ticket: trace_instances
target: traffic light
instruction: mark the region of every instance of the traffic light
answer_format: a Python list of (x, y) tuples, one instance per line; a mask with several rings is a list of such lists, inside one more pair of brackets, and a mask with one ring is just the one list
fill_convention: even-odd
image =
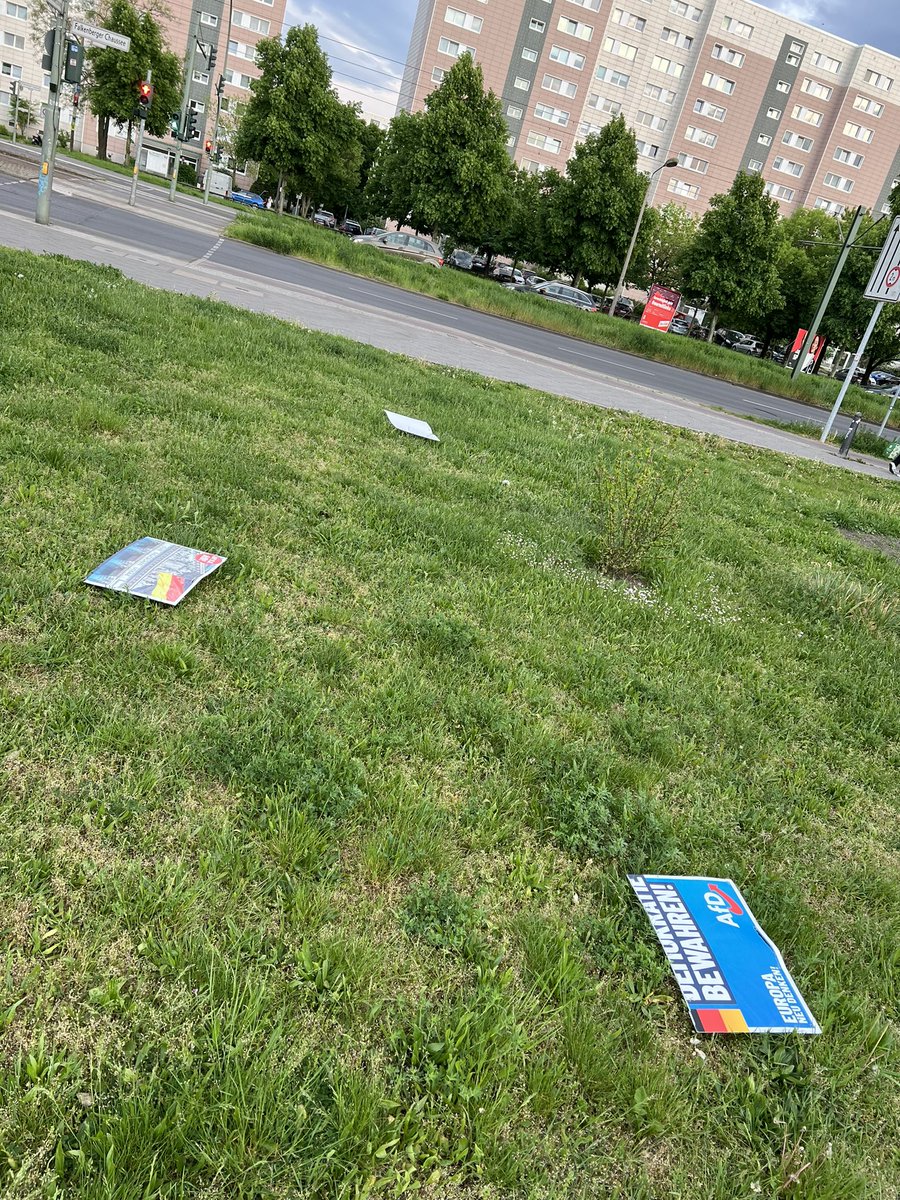
[(10, 92), (12, 98), (16, 98), (19, 94), (20, 84), (18, 80), (12, 80), (10, 86)]
[(189, 141), (200, 136), (199, 130), (197, 127), (197, 113), (193, 108), (189, 108), (186, 114), (185, 126), (182, 140)]
[(169, 125), (171, 136), (176, 139), (180, 139), (180, 113), (175, 113), (170, 115)]
[(83, 71), (84, 55), (84, 47), (76, 40), (70, 38), (67, 42), (66, 57), (64, 72), (64, 80), (68, 83), (76, 85), (80, 83)]
[(55, 29), (51, 29), (45, 34), (44, 41), (44, 51), (41, 62), (43, 70), (47, 72), (52, 71), (55, 45)]
[(205, 153), (209, 154), (211, 153), (213, 144), (211, 139), (207, 138), (204, 144)]
[(217, 59), (217, 48), (215, 44), (210, 43), (208, 49), (208, 68), (209, 72), (213, 72)]
[(153, 89), (151, 84), (146, 81), (141, 81), (138, 85), (138, 107), (144, 116), (148, 115), (151, 106), (153, 95)]
[(220, 99), (224, 90), (224, 76), (220, 74), (217, 84), (216, 89), (217, 95)]

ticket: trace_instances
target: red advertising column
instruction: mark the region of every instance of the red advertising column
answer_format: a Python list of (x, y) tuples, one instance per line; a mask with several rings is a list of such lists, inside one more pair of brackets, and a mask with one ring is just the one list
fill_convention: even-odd
[(651, 288), (640, 322), (642, 326), (667, 332), (673, 318), (677, 312), (681, 297), (680, 292), (654, 284)]

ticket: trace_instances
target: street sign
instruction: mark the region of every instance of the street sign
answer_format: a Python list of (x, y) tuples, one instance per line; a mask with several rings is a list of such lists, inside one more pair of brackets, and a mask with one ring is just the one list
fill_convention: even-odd
[(892, 303), (900, 302), (900, 216), (894, 220), (886, 239), (880, 257), (867, 286), (864, 296), (868, 299)]
[(128, 51), (132, 42), (129, 37), (104, 28), (92, 25), (84, 21), (77, 20), (73, 22), (72, 31), (74, 36), (82, 39), (86, 44), (123, 51)]

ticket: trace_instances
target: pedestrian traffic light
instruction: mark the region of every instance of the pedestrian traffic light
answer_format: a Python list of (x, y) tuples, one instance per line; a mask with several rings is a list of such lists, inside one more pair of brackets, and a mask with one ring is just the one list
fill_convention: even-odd
[(209, 154), (211, 153), (213, 144), (211, 139), (207, 138), (205, 141), (204, 148), (206, 153)]
[(169, 125), (171, 136), (176, 139), (180, 139), (180, 113), (175, 113), (170, 115)]
[(67, 83), (78, 85), (81, 81), (84, 59), (84, 48), (77, 40), (69, 39), (67, 43), (66, 58), (64, 72), (64, 79)]
[(18, 80), (12, 80), (10, 86), (10, 92), (12, 98), (16, 98), (19, 94), (20, 84)]
[(208, 49), (208, 68), (209, 72), (213, 72), (217, 59), (217, 48), (214, 43), (210, 43)]
[(189, 108), (186, 114), (184, 131), (182, 140), (189, 141), (200, 136), (199, 130), (197, 127), (197, 113), (193, 108)]
[(44, 41), (44, 52), (42, 56), (41, 64), (44, 71), (52, 71), (55, 45), (55, 29), (51, 29), (45, 34)]
[(141, 111), (143, 116), (148, 115), (151, 106), (153, 95), (153, 89), (151, 84), (145, 80), (138, 83), (138, 107)]
[(224, 76), (220, 74), (217, 84), (216, 89), (217, 96), (221, 98), (224, 90)]
[(72, 105), (74, 109), (78, 108), (80, 101), (80, 91), (76, 88), (73, 93), (72, 100)]

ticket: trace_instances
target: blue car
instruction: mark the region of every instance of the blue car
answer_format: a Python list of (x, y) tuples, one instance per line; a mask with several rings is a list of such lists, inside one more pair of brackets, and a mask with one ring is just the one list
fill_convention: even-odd
[(232, 201), (244, 204), (261, 209), (265, 208), (265, 203), (262, 197), (256, 193), (233, 190), (229, 197)]

